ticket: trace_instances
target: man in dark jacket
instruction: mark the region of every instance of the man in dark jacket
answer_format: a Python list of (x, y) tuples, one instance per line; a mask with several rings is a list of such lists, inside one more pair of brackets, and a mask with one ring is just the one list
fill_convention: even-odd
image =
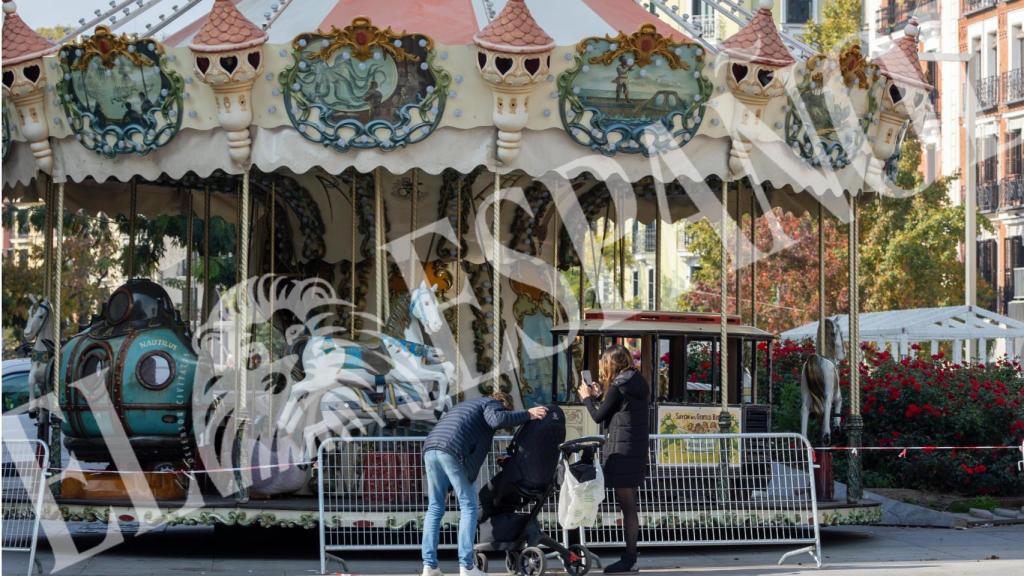
[(497, 429), (519, 426), (532, 419), (543, 419), (547, 408), (536, 407), (526, 411), (513, 411), (512, 399), (504, 392), (496, 392), (491, 396), (462, 402), (446, 413), (426, 438), (423, 449), (423, 459), (428, 483), (429, 505), (424, 520), (422, 546), (423, 576), (441, 576), (437, 558), (440, 526), (449, 487), (453, 488), (459, 502), (460, 514), (458, 541), (460, 576), (486, 576), (475, 567), (473, 548), (477, 523), (478, 503), (473, 484), (485, 459), (491, 448), (494, 434)]

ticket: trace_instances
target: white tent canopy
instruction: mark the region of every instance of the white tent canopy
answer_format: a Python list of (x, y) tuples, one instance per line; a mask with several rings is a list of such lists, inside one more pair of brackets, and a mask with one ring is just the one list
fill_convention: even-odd
[[(964, 343), (972, 340), (977, 341), (978, 358), (984, 359), (1003, 354), (1013, 357), (1021, 357), (1020, 346), (1024, 344), (1024, 322), (974, 306), (953, 306), (864, 313), (859, 315), (860, 323), (859, 333), (861, 342), (873, 342), (881, 349), (890, 348), (894, 354), (905, 356), (909, 354), (912, 344), (929, 344), (934, 354), (940, 341), (952, 342), (953, 362), (961, 362)], [(779, 338), (797, 341), (816, 338), (819, 323), (815, 321), (782, 333)], [(848, 315), (835, 316), (845, 343), (849, 336)], [(989, 347), (991, 340), (995, 346)]]

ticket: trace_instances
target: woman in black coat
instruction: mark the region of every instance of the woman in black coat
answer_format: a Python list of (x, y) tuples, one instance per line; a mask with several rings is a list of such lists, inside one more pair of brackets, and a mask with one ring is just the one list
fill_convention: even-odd
[[(642, 375), (635, 369), (632, 356), (625, 347), (616, 345), (608, 348), (602, 355), (599, 362), (599, 384), (589, 385), (581, 383), (578, 393), (595, 422), (607, 425), (608, 436), (603, 452), (603, 469), (605, 485), (613, 488), (622, 513), (626, 550), (620, 561), (604, 569), (605, 574), (628, 574), (637, 572), (637, 543), (639, 530), (637, 492), (646, 477), (649, 454), (649, 413), (650, 389)], [(599, 405), (597, 399), (604, 396)]]

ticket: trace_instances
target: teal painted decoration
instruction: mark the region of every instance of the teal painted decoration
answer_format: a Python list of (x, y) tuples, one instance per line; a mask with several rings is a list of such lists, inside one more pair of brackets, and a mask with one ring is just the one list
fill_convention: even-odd
[[(69, 446), (81, 460), (105, 460), (102, 423), (115, 415), (139, 456), (182, 457), (189, 452), (192, 391), (197, 361), (184, 327), (163, 287), (148, 280), (136, 279), (129, 281), (113, 293), (100, 316), (87, 329), (71, 338), (62, 348), (60, 378), (57, 389), (63, 414), (62, 433), (69, 438)], [(100, 410), (95, 402), (102, 401), (102, 390), (108, 393), (110, 411)]]
[(92, 37), (64, 46), (59, 53), (61, 76), (57, 88), (61, 103), (68, 121), (78, 140), (88, 149), (109, 158), (124, 154), (144, 155), (167, 144), (180, 130), (183, 110), (183, 81), (181, 76), (166, 67), (163, 47), (155, 40), (113, 35), (106, 27), (99, 26)]
[(687, 144), (699, 130), (713, 86), (704, 75), (705, 50), (697, 44), (676, 42), (659, 34), (652, 24), (644, 24), (637, 33), (627, 36), (621, 32), (617, 37), (589, 38), (579, 43), (574, 65), (558, 78), (560, 114), (564, 128), (573, 140), (609, 156), (618, 152), (640, 153), (646, 156)]
[(368, 19), (360, 17), (343, 29), (334, 28), (328, 33), (309, 33), (300, 35), (292, 41), (294, 63), (280, 75), (285, 108), (292, 124), (305, 138), (342, 152), (355, 148), (375, 148), (390, 150), (421, 141), (430, 135), (440, 122), (449, 92), (450, 74), (437, 65), (432, 40), (420, 34), (398, 34), (373, 26)]
[(798, 154), (816, 168), (823, 166), (838, 170), (847, 166), (856, 158), (856, 152), (864, 143), (867, 130), (875, 118), (877, 109), (877, 83), (861, 85), (867, 89), (868, 112), (859, 118), (853, 108), (848, 91), (854, 79), (846, 80), (847, 72), (831, 66), (825, 57), (818, 55), (797, 66), (796, 70), (798, 98), (789, 97), (786, 113), (785, 130), (785, 142)]
[(2, 158), (6, 158), (9, 150), (12, 138), (10, 127), (10, 122), (7, 111), (7, 108), (5, 104), (2, 111)]

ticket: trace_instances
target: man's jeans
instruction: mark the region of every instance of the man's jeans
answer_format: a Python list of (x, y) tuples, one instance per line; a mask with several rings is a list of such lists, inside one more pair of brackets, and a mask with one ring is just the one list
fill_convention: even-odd
[(428, 485), (429, 501), (428, 509), (424, 519), (422, 547), (423, 564), (432, 568), (438, 567), (437, 553), (440, 527), (444, 513), (446, 497), (449, 487), (453, 488), (459, 503), (460, 515), (458, 541), (459, 560), (460, 566), (469, 569), (475, 566), (473, 547), (477, 528), (478, 502), (474, 487), (469, 480), (461, 463), (452, 455), (439, 450), (428, 450), (423, 457)]

